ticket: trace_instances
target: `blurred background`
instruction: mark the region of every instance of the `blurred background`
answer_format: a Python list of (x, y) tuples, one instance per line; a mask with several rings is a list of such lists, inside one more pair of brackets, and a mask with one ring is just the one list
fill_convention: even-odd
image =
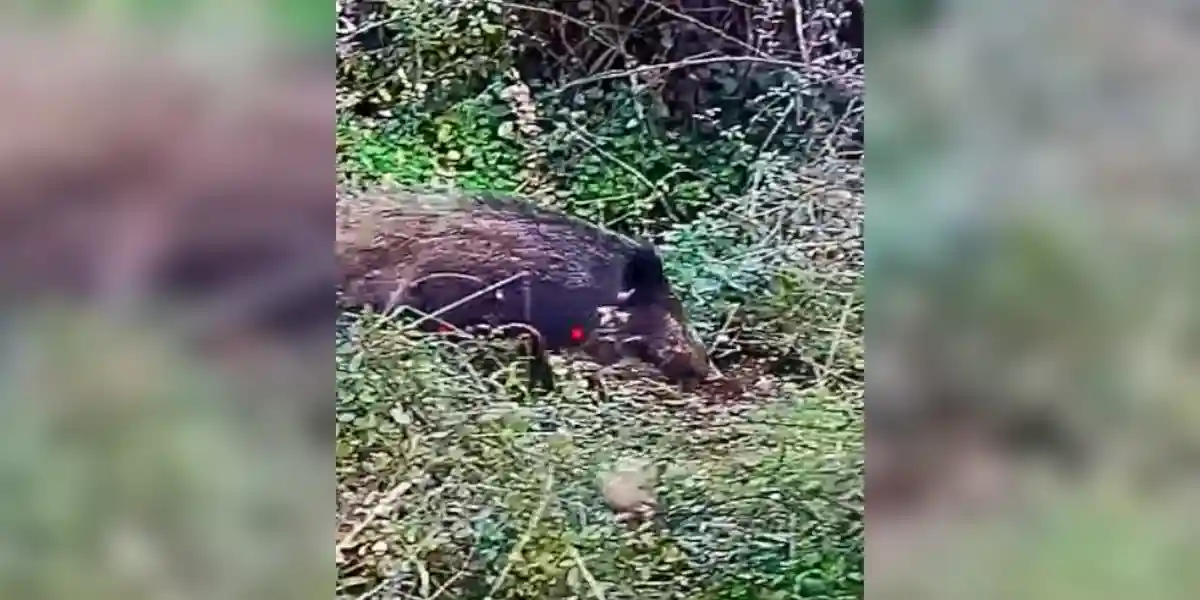
[(1200, 13), (1191, 2), (962, 1), (877, 4), (870, 23), (869, 197), (870, 362), (867, 409), (867, 574), (872, 596), (895, 598), (1030, 598), (1187, 597), (1199, 588), (1194, 565), (1200, 556), (1200, 523), (1195, 519), (1200, 468), (1197, 270), (1197, 165), (1200, 158)]
[(236, 3), (231, 2), (7, 2), (0, 18), (0, 337), (0, 594), (6, 598), (328, 598), (334, 587), (327, 524), (334, 500), (331, 486), (332, 270), (329, 200), (332, 158), (330, 15), (307, 2)]

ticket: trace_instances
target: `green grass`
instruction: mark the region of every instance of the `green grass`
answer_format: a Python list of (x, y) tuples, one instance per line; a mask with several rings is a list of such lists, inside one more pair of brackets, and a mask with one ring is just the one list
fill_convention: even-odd
[[(613, 386), (602, 395), (588, 389), (574, 367), (558, 363), (564, 390), (535, 400), (518, 391), (519, 371), (513, 367), (494, 380), (462, 369), (465, 351), (380, 328), (339, 350), (338, 412), (339, 518), (343, 543), (341, 595), (356, 596), (385, 580), (419, 598), (448, 583), (447, 598), (482, 598), (494, 587), (499, 598), (603, 597), (608, 598), (856, 598), (862, 593), (862, 431), (860, 398), (833, 395), (772, 376), (761, 377), (761, 389), (720, 407), (661, 392), (648, 383)], [(660, 515), (636, 528), (621, 525), (605, 502), (604, 486), (611, 471), (633, 460), (652, 480), (639, 486), (655, 495)], [(386, 512), (355, 534), (349, 533), (380, 507)]]
[[(591, 158), (579, 171), (559, 170), (554, 197), (570, 208), (610, 203), (603, 213), (630, 211), (641, 228), (662, 234), (670, 269), (707, 344), (745, 357), (725, 371), (732, 384), (683, 395), (649, 380), (602, 371), (602, 390), (587, 385), (595, 366), (555, 359), (561, 390), (534, 397), (522, 390), (519, 365), (482, 372), (471, 367), (488, 348), (453, 347), (388, 326), (353, 328), (338, 350), (338, 597), (691, 599), (862, 598), (863, 588), (862, 296), (857, 282), (817, 276), (796, 264), (804, 240), (793, 217), (821, 196), (786, 181), (767, 181), (762, 194), (749, 194), (683, 223), (656, 219), (656, 208), (606, 196), (614, 186), (636, 194), (637, 181), (620, 163)], [(476, 189), (520, 189), (521, 149), (495, 133), (504, 113), (474, 106), (383, 129), (349, 121), (339, 124), (339, 160), (343, 178), (365, 181), (387, 177), (403, 183), (445, 182)], [(626, 521), (612, 505), (623, 493), (654, 498), (654, 513)], [(653, 142), (642, 139), (624, 142), (633, 148)], [(715, 171), (700, 178), (729, 179)], [(781, 228), (796, 234), (778, 238)]]

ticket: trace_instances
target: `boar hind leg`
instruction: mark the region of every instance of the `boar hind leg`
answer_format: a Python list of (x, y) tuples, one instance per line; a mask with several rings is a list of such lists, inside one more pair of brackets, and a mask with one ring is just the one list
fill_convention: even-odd
[(542, 391), (549, 392), (555, 389), (555, 379), (552, 367), (549, 361), (546, 348), (537, 337), (528, 336), (523, 339), (521, 346), (522, 353), (528, 360), (528, 385), (531, 391)]
[(540, 333), (535, 329), (525, 324), (512, 323), (494, 329), (493, 332), (515, 336), (518, 341), (519, 354), (528, 361), (527, 384), (531, 391), (541, 390), (546, 391), (552, 391), (555, 387), (555, 378), (548, 357), (548, 351)]
[(546, 356), (543, 352), (541, 355), (532, 355), (529, 364), (529, 385), (532, 390), (540, 390), (548, 392), (553, 391), (555, 387), (555, 380), (553, 370)]

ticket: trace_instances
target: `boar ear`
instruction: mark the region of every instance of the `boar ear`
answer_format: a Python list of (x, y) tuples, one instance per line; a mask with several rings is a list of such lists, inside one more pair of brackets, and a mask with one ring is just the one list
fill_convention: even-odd
[(661, 260), (653, 248), (649, 246), (640, 246), (626, 256), (622, 274), (622, 286), (623, 290), (618, 297), (618, 303), (624, 305), (636, 305), (656, 302), (668, 290), (668, 285)]

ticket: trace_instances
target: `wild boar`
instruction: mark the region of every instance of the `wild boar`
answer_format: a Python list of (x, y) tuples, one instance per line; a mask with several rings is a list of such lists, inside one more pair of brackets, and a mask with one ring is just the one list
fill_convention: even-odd
[(707, 377), (711, 369), (705, 350), (689, 330), (683, 307), (664, 273), (662, 261), (653, 247), (515, 197), (427, 188), (379, 188), (363, 193), (338, 192), (337, 260), (339, 271), (339, 303), (345, 307), (370, 307), (379, 312), (402, 305), (434, 317), (421, 317), (423, 329), (484, 327), (514, 332), (529, 331), (534, 337), (533, 383), (553, 387), (544, 352), (581, 351), (605, 366), (629, 358), (649, 363), (674, 383), (693, 384)]

